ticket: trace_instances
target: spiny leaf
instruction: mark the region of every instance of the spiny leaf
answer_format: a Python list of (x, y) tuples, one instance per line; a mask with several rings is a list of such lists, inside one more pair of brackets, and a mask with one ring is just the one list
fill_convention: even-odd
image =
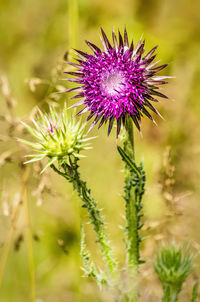
[(136, 165), (125, 152), (120, 146), (117, 146), (118, 151), (120, 154), (122, 158), (126, 163), (135, 173), (139, 175), (138, 169)]

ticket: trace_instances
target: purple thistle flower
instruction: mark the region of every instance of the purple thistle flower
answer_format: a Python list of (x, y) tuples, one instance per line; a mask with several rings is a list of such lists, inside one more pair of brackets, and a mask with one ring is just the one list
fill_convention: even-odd
[(79, 115), (88, 111), (87, 121), (95, 117), (90, 129), (100, 121), (98, 129), (109, 120), (108, 133), (109, 136), (115, 119), (117, 122), (117, 138), (120, 132), (121, 126), (125, 124), (126, 116), (130, 116), (140, 132), (141, 118), (144, 114), (154, 122), (153, 118), (149, 112), (149, 109), (155, 113), (160, 115), (150, 101), (159, 102), (155, 97), (168, 98), (158, 90), (158, 86), (166, 83), (167, 76), (155, 76), (156, 73), (166, 67), (167, 64), (156, 66), (158, 62), (153, 62), (155, 57), (154, 53), (158, 46), (156, 46), (143, 56), (145, 42), (140, 39), (135, 48), (132, 41), (129, 45), (127, 32), (125, 27), (123, 39), (120, 31), (118, 40), (113, 30), (112, 34), (113, 42), (113, 47), (110, 43), (103, 29), (101, 29), (102, 37), (102, 43), (105, 51), (103, 51), (95, 45), (87, 41), (87, 45), (91, 48), (94, 54), (88, 54), (79, 50), (75, 50), (79, 59), (76, 59), (78, 63), (66, 62), (69, 64), (78, 68), (77, 72), (66, 72), (67, 74), (77, 77), (66, 80), (80, 84), (79, 86), (68, 90), (65, 92), (76, 91), (79, 93), (73, 98), (82, 98), (82, 100), (70, 107), (75, 107), (81, 105), (86, 106), (76, 115)]

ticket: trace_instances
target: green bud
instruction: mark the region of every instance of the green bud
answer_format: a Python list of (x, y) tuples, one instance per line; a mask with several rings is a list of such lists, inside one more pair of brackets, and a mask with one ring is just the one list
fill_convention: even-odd
[(34, 162), (42, 159), (47, 157), (49, 160), (42, 172), (48, 167), (56, 161), (61, 165), (66, 164), (70, 165), (73, 160), (85, 156), (81, 154), (80, 155), (80, 151), (91, 148), (89, 142), (89, 140), (94, 138), (86, 138), (85, 131), (85, 124), (82, 124), (80, 119), (77, 123), (74, 118), (68, 114), (67, 109), (65, 104), (63, 111), (59, 115), (56, 111), (54, 107), (50, 106), (49, 109), (49, 114), (45, 114), (38, 108), (38, 117), (36, 120), (32, 120), (34, 127), (32, 127), (24, 123), (22, 123), (36, 141), (32, 142), (23, 139), (19, 139), (19, 141), (31, 147), (36, 153), (27, 155), (31, 159), (25, 162), (26, 163)]
[(173, 243), (170, 248), (163, 246), (161, 250), (161, 254), (157, 253), (156, 261), (153, 265), (156, 272), (161, 282), (163, 287), (164, 293), (162, 301), (166, 302), (168, 301), (172, 302), (177, 300), (178, 295), (181, 290), (183, 282), (184, 282), (193, 269), (192, 263), (192, 258), (189, 253), (187, 249), (184, 253), (182, 246), (177, 249)]

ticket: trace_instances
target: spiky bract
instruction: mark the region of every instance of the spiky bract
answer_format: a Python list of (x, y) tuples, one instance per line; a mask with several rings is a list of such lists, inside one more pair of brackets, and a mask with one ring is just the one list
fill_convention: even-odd
[(158, 252), (156, 261), (157, 260), (154, 264), (155, 271), (156, 271), (162, 284), (181, 285), (185, 280), (191, 272), (193, 269), (191, 262), (192, 262), (192, 258), (189, 254), (188, 249), (184, 254), (182, 247), (176, 248), (174, 244), (172, 244), (171, 247), (167, 248), (168, 247), (163, 246), (160, 255)]
[(158, 62), (153, 62), (156, 55), (154, 55), (157, 46), (152, 49), (145, 55), (143, 55), (145, 42), (140, 39), (135, 48), (132, 41), (129, 45), (128, 37), (126, 29), (124, 31), (124, 39), (119, 31), (118, 40), (113, 30), (113, 44), (112, 46), (103, 30), (101, 29), (104, 52), (92, 43), (86, 41), (87, 45), (92, 49), (93, 54), (88, 54), (79, 50), (75, 50), (78, 57), (78, 63), (74, 63), (66, 62), (79, 69), (76, 71), (66, 71), (66, 73), (76, 77), (68, 80), (82, 85), (68, 90), (66, 92), (75, 91), (79, 93), (72, 98), (81, 98), (83, 99), (71, 107), (82, 105), (85, 107), (78, 113), (78, 115), (88, 111), (89, 113), (87, 120), (94, 117), (91, 128), (100, 121), (99, 127), (109, 120), (108, 133), (109, 134), (116, 119), (117, 123), (117, 136), (119, 135), (122, 124), (125, 124), (126, 116), (130, 116), (140, 131), (141, 116), (145, 115), (153, 121), (153, 118), (148, 110), (150, 110), (158, 114), (158, 112), (150, 102), (157, 102), (156, 97), (168, 98), (158, 90), (159, 85), (165, 84), (167, 76), (155, 76), (156, 73), (166, 67), (167, 64), (156, 66)]
[(33, 119), (34, 129), (27, 124), (23, 123), (26, 128), (34, 138), (36, 142), (32, 142), (22, 139), (18, 140), (32, 147), (36, 152), (35, 154), (27, 155), (27, 157), (33, 158), (25, 163), (37, 161), (42, 159), (46, 157), (49, 158), (49, 161), (45, 168), (45, 169), (52, 164), (57, 160), (59, 164), (65, 163), (71, 165), (73, 158), (77, 159), (83, 156), (80, 153), (81, 150), (90, 148), (88, 141), (93, 138), (86, 138), (84, 132), (85, 134), (85, 124), (82, 124), (80, 119), (77, 123), (74, 118), (68, 116), (66, 106), (60, 114), (57, 113), (54, 107), (49, 107), (49, 114), (45, 114), (40, 110), (38, 108), (38, 117), (37, 121)]

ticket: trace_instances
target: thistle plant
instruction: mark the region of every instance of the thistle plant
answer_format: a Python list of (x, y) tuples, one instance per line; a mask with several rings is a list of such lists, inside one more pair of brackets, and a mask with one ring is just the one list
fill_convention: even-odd
[(132, 121), (140, 132), (141, 117), (145, 115), (153, 121), (154, 120), (148, 109), (159, 115), (160, 115), (156, 108), (150, 102), (157, 102), (156, 97), (168, 98), (158, 90), (160, 85), (166, 84), (166, 80), (169, 76), (156, 76), (155, 74), (167, 66), (167, 64), (157, 66), (157, 62), (153, 62), (156, 56), (155, 53), (157, 46), (152, 49), (145, 55), (143, 55), (145, 42), (140, 40), (134, 48), (133, 42), (130, 43), (126, 29), (124, 31), (123, 38), (120, 32), (118, 40), (114, 31), (112, 32), (113, 44), (112, 46), (103, 29), (101, 29), (102, 37), (103, 51), (91, 42), (86, 41), (87, 45), (93, 50), (92, 56), (79, 50), (75, 50), (78, 57), (77, 63), (66, 62), (77, 68), (77, 71), (67, 71), (66, 73), (76, 77), (67, 79), (68, 80), (82, 85), (68, 90), (68, 92), (75, 91), (79, 92), (71, 99), (78, 98), (82, 100), (70, 107), (76, 107), (84, 104), (84, 107), (77, 115), (89, 111), (87, 121), (94, 117), (90, 130), (100, 121), (98, 129), (109, 120), (108, 135), (109, 135), (116, 120), (117, 125), (117, 138), (123, 124), (125, 131), (123, 138), (124, 148), (118, 147), (120, 154), (125, 162), (125, 183), (124, 192), (126, 219), (127, 223), (126, 227), (127, 239), (126, 243), (127, 251), (127, 268), (129, 272), (129, 287), (128, 291), (129, 301), (137, 301), (138, 297), (138, 265), (142, 262), (139, 258), (139, 244), (142, 238), (138, 235), (142, 225), (140, 221), (142, 206), (142, 199), (145, 189), (145, 174), (142, 163), (138, 168), (135, 162), (133, 130)]
[[(88, 54), (76, 49), (77, 63), (71, 62), (66, 62), (78, 70), (72, 71), (65, 71), (76, 78), (66, 79), (80, 85), (69, 89), (65, 92), (79, 92), (71, 99), (82, 98), (70, 107), (85, 106), (75, 115), (78, 116), (89, 111), (87, 121), (94, 118), (89, 131), (99, 122), (99, 128), (108, 121), (108, 136), (115, 122), (117, 127), (117, 138), (121, 139), (122, 145), (118, 145), (117, 149), (124, 164), (124, 192), (126, 224), (125, 228), (126, 240), (126, 250), (127, 260), (123, 270), (126, 274), (126, 285), (121, 278), (121, 269), (115, 256), (105, 228), (105, 223), (98, 205), (86, 183), (79, 172), (79, 161), (83, 155), (82, 151), (90, 148), (89, 141), (92, 137), (86, 136), (86, 124), (82, 124), (81, 119), (77, 122), (75, 117), (69, 117), (65, 106), (60, 115), (50, 106), (50, 114), (43, 114), (39, 109), (39, 121), (33, 120), (34, 128), (24, 124), (27, 129), (34, 138), (35, 142), (20, 139), (21, 142), (27, 144), (35, 150), (34, 154), (29, 155), (30, 159), (26, 163), (49, 158), (44, 170), (49, 167), (72, 184), (82, 202), (82, 207), (87, 211), (90, 223), (93, 227), (101, 251), (104, 267), (99, 269), (92, 259), (85, 242), (84, 225), (81, 226), (81, 255), (83, 262), (83, 268), (86, 275), (93, 278), (100, 287), (105, 286), (112, 291), (116, 302), (139, 302), (139, 267), (144, 261), (141, 257), (140, 244), (143, 239), (141, 232), (143, 224), (142, 218), (143, 198), (145, 191), (146, 177), (143, 163), (137, 164), (135, 160), (135, 153), (133, 125), (141, 132), (141, 118), (145, 115), (155, 122), (149, 110), (160, 115), (156, 108), (151, 104), (158, 101), (157, 97), (168, 99), (159, 89), (160, 85), (166, 84), (167, 76), (155, 75), (168, 64), (157, 66), (157, 62), (153, 62), (156, 57), (155, 53), (157, 46), (150, 50), (147, 54), (143, 54), (145, 42), (140, 40), (135, 47), (129, 41), (126, 28), (122, 37), (120, 31), (118, 40), (113, 30), (112, 36), (113, 40), (113, 46), (102, 29), (101, 29), (103, 50), (90, 42), (86, 41), (87, 45), (92, 49), (93, 54)], [(162, 249), (161, 256), (157, 255), (157, 262), (154, 266), (163, 285), (164, 296), (163, 301), (175, 302), (181, 289), (183, 283), (191, 271), (191, 258), (188, 253), (182, 256), (182, 248), (176, 250), (174, 246)], [(194, 287), (192, 301), (194, 302), (197, 296), (197, 287)]]

